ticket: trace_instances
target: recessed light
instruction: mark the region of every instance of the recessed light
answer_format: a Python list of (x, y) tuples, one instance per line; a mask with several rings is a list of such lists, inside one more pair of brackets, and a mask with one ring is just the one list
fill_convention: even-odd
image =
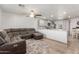
[(53, 17), (53, 15), (49, 16), (52, 17)]
[(68, 13), (64, 11), (63, 13), (65, 14)]
[(70, 18), (70, 16), (67, 17)]

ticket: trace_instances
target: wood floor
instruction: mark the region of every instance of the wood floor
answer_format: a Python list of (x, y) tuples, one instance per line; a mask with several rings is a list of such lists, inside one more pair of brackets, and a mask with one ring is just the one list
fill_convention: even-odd
[[(47, 39), (42, 39), (47, 43), (48, 43), (51, 48), (52, 48), (50, 53), (52, 53), (53, 49), (54, 50), (61, 53), (72, 54), (72, 53), (75, 54), (79, 53), (79, 40), (77, 39), (71, 39), (68, 43), (67, 45), (53, 40)], [(50, 48), (49, 47), (49, 49), (50, 49)]]
[(79, 52), (79, 40), (77, 39), (70, 39), (70, 41), (68, 41), (68, 44), (64, 44), (60, 42), (57, 42), (57, 41), (45, 38), (44, 38), (40, 40), (30, 39), (26, 40), (27, 50), (27, 54), (78, 54)]

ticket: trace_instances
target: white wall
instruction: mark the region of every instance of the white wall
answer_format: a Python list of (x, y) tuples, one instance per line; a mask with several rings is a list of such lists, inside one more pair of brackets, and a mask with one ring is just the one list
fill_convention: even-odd
[(1, 27), (1, 21), (2, 17), (1, 19), (2, 10), (0, 8), (0, 29)]
[[(37, 22), (38, 20), (38, 19), (27, 17), (25, 16), (27, 15), (22, 15), (10, 13), (4, 12), (0, 9), (0, 29), (11, 28), (19, 28), (17, 27), (22, 28), (37, 28), (38, 27), (37, 23), (39, 22)], [(65, 21), (56, 21), (57, 27), (58, 29), (58, 25), (61, 24), (63, 25), (63, 29), (67, 31), (69, 30), (69, 24), (68, 20), (63, 20)], [(70, 26), (70, 32), (72, 32), (72, 28), (74, 28), (79, 25), (75, 24), (77, 23), (78, 20), (79, 22), (79, 18), (73, 18), (75, 19), (71, 19)]]
[(69, 21), (67, 20), (58, 20), (60, 21), (55, 21), (56, 27), (56, 29), (59, 29), (59, 25), (62, 25), (62, 29), (68, 31), (69, 29)]
[(25, 16), (27, 15), (21, 15), (15, 14), (4, 12), (2, 12), (2, 14), (1, 25), (2, 29), (9, 28), (36, 28), (37, 20), (33, 18), (27, 17)]
[[(18, 28), (16, 27), (23, 28), (37, 28), (38, 27), (37, 22), (38, 24), (37, 20), (39, 20), (34, 18), (28, 17), (25, 16), (27, 15), (22, 15), (10, 13), (4, 12), (3, 13), (0, 9), (0, 16), (1, 14), (0, 19), (1, 17), (0, 22), (0, 26), (1, 24), (0, 28), (2, 29), (9, 28)], [(63, 29), (68, 31), (69, 29), (68, 25), (68, 21), (56, 21), (57, 26), (57, 30), (60, 23), (61, 24), (63, 25)]]
[[(60, 23), (61, 24), (63, 25), (63, 30), (64, 30), (68, 31), (68, 34), (70, 30), (70, 33), (71, 35), (72, 33), (72, 29), (78, 27), (79, 27), (79, 25), (77, 25), (77, 21), (79, 21), (79, 16), (78, 18), (74, 18), (72, 19), (60, 21), (57, 21), (55, 22), (57, 26), (57, 30)], [(69, 28), (69, 20), (70, 20), (70, 29)]]

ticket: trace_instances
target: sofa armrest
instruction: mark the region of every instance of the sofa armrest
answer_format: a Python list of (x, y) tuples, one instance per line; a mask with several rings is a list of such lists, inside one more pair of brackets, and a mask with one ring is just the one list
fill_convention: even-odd
[(10, 54), (12, 52), (8, 51), (0, 51), (0, 54)]
[[(41, 32), (36, 31), (33, 33), (39, 33)], [(42, 34), (43, 33), (41, 33), (41, 34)]]
[(25, 41), (23, 40), (16, 42), (5, 43), (4, 45), (0, 46), (0, 51), (13, 51), (15, 49), (13, 48), (17, 48), (21, 43), (24, 43), (25, 45)]
[(38, 34), (45, 35), (42, 33), (37, 31), (34, 33), (40, 33)]

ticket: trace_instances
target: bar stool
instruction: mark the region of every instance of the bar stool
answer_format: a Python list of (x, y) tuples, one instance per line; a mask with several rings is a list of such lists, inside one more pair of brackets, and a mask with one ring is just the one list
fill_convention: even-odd
[(76, 39), (79, 39), (79, 29), (77, 29), (76, 32)]
[(72, 31), (72, 38), (75, 39), (76, 39), (76, 31), (75, 27)]

